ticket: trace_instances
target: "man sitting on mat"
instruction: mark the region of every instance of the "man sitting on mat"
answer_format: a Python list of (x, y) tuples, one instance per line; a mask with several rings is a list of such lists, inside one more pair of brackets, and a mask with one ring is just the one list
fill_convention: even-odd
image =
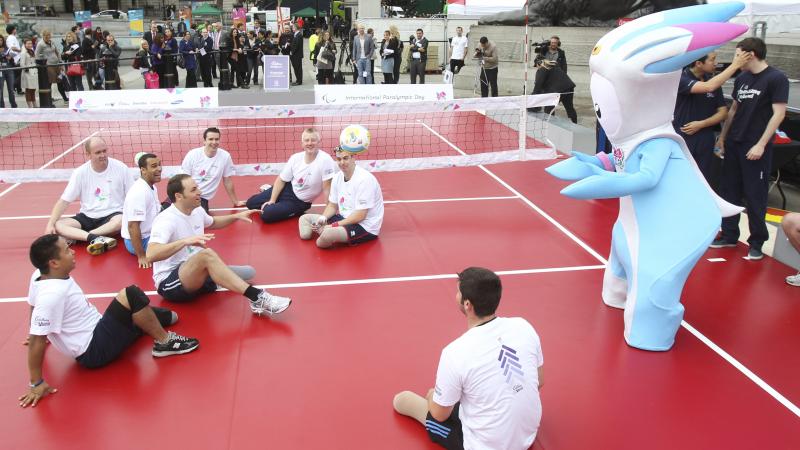
[(262, 192), (251, 197), (247, 200), (246, 207), (250, 209), (261, 209), (261, 218), (264, 223), (275, 223), (303, 213), (311, 207), (311, 202), (323, 191), (325, 200), (329, 196), (332, 179), (336, 171), (336, 166), (330, 155), (319, 151), (320, 134), (315, 128), (308, 128), (303, 131), (301, 139), (303, 150), (292, 155), (276, 179), (274, 186), (264, 185)]
[(356, 155), (337, 147), (336, 154), (337, 163), (341, 171), (334, 176), (328, 202), (322, 214), (304, 214), (299, 221), (299, 229), (300, 239), (310, 240), (315, 232), (320, 235), (315, 244), (321, 248), (328, 248), (337, 243), (346, 243), (353, 245), (372, 240), (377, 238), (382, 224), (384, 212), (383, 199), (380, 185), (372, 173), (356, 165)]
[(186, 174), (172, 176), (167, 186), (168, 197), (174, 203), (155, 218), (151, 231), (150, 240), (146, 254), (149, 261), (153, 263), (153, 276), (158, 293), (169, 302), (187, 302), (202, 294), (216, 291), (218, 284), (224, 288), (243, 295), (249, 299), (253, 314), (278, 314), (289, 307), (291, 299), (270, 294), (265, 290), (258, 289), (242, 280), (252, 278), (254, 271), (251, 267), (235, 268), (227, 266), (213, 250), (206, 247), (207, 242), (214, 238), (214, 234), (205, 234), (205, 228), (222, 228), (238, 220), (252, 222), (249, 216), (256, 210), (248, 210), (225, 216), (209, 216), (200, 206), (202, 194), (192, 177)]
[[(101, 138), (93, 137), (87, 140), (84, 145), (88, 161), (73, 171), (67, 186), (61, 197), (55, 204), (45, 230), (47, 234), (57, 233), (70, 241), (88, 241), (87, 251), (93, 255), (98, 255), (116, 246), (117, 241), (109, 236), (119, 233), (122, 221), (121, 213), (126, 193), (134, 181), (127, 167), (121, 161), (108, 157), (108, 147)], [(79, 199), (81, 204), (79, 213), (73, 217), (60, 218), (70, 203)]]
[(198, 348), (199, 340), (164, 331), (164, 327), (174, 324), (177, 320), (177, 314), (167, 309), (150, 307), (148, 298), (141, 289), (134, 285), (121, 289), (102, 315), (88, 300), (79, 286), (70, 275), (75, 266), (75, 253), (67, 244), (65, 239), (53, 234), (47, 234), (35, 240), (30, 247), (30, 260), (36, 268), (30, 281), (28, 301), (32, 309), (27, 360), (30, 378), (29, 391), (18, 399), (20, 407), (35, 406), (44, 396), (57, 391), (45, 382), (42, 368), (47, 339), (60, 352), (74, 358), (82, 366), (88, 368), (99, 368), (115, 360), (144, 333), (155, 339), (151, 355), (159, 357), (188, 353)]
[(205, 211), (209, 212), (209, 201), (215, 196), (221, 181), (234, 207), (244, 207), (246, 202), (238, 200), (233, 184), (234, 166), (230, 153), (220, 147), (221, 132), (218, 128), (212, 127), (205, 130), (203, 134), (204, 146), (190, 150), (184, 158), (180, 169), (185, 173), (191, 175), (203, 193), (201, 205)]
[(123, 209), (121, 234), (128, 252), (137, 257), (139, 268), (148, 268), (152, 265), (147, 261), (146, 252), (153, 221), (161, 210), (161, 206), (156, 185), (161, 179), (162, 169), (160, 159), (152, 153), (139, 154), (137, 161), (140, 171), (140, 178), (133, 183), (125, 198)]
[(432, 441), (448, 449), (478, 448), (499, 449), (528, 449), (535, 439), (542, 413), (539, 391), (542, 385), (543, 359), (539, 337), (533, 328), (525, 319), (496, 317), (496, 311), (501, 297), (502, 287), (499, 277), (488, 269), (471, 267), (458, 274), (458, 285), (456, 298), (460, 311), (466, 316), (468, 331), (443, 349), (437, 371), (435, 388), (429, 390), (426, 399), (408, 390), (394, 396), (393, 406), (398, 413), (412, 417), (425, 426)]

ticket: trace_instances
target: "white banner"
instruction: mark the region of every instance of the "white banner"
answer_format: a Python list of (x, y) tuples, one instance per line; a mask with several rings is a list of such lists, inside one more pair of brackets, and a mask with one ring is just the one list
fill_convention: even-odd
[(69, 97), (69, 109), (80, 111), (98, 109), (143, 109), (154, 108), (171, 110), (175, 109), (196, 108), (219, 108), (218, 95), (218, 88), (206, 88), (142, 89), (85, 91), (71, 91)]
[(353, 85), (315, 85), (315, 104), (347, 104), (370, 103), (392, 103), (399, 102), (448, 101), (453, 100), (453, 86), (449, 84), (392, 84), (388, 85), (374, 84), (357, 84)]

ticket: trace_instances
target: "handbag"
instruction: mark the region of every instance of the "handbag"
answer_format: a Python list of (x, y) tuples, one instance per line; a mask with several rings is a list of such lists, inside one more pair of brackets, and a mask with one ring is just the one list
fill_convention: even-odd
[(137, 70), (140, 69), (141, 65), (140, 61), (140, 57), (137, 56), (137, 57), (132, 60), (132, 67)]
[(339, 70), (335, 73), (334, 78), (334, 84), (345, 84), (345, 80), (342, 72), (340, 71), (342, 70)]
[(81, 64), (80, 64), (74, 63), (76, 64), (70, 64), (68, 67), (66, 72), (68, 76), (82, 76), (85, 74), (85, 70)]

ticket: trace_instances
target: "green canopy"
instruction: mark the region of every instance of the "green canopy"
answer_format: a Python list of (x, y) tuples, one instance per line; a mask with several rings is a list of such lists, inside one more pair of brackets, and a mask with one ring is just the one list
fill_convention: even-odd
[(203, 4), (197, 8), (192, 11), (192, 15), (218, 16), (222, 14), (222, 11), (213, 6), (209, 4)]
[[(298, 17), (316, 17), (317, 13), (316, 9), (309, 7), (307, 7), (291, 14), (291, 16)], [(319, 11), (319, 16), (325, 16), (327, 12), (323, 11)]]

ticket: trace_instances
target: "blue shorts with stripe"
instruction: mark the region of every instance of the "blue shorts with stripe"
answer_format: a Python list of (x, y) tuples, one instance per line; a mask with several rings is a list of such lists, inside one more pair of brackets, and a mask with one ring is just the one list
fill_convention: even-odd
[(460, 403), (456, 403), (450, 416), (446, 421), (440, 422), (434, 419), (428, 412), (425, 426), (429, 437), (432, 441), (449, 450), (463, 450), (463, 438), (462, 425), (458, 415)]

